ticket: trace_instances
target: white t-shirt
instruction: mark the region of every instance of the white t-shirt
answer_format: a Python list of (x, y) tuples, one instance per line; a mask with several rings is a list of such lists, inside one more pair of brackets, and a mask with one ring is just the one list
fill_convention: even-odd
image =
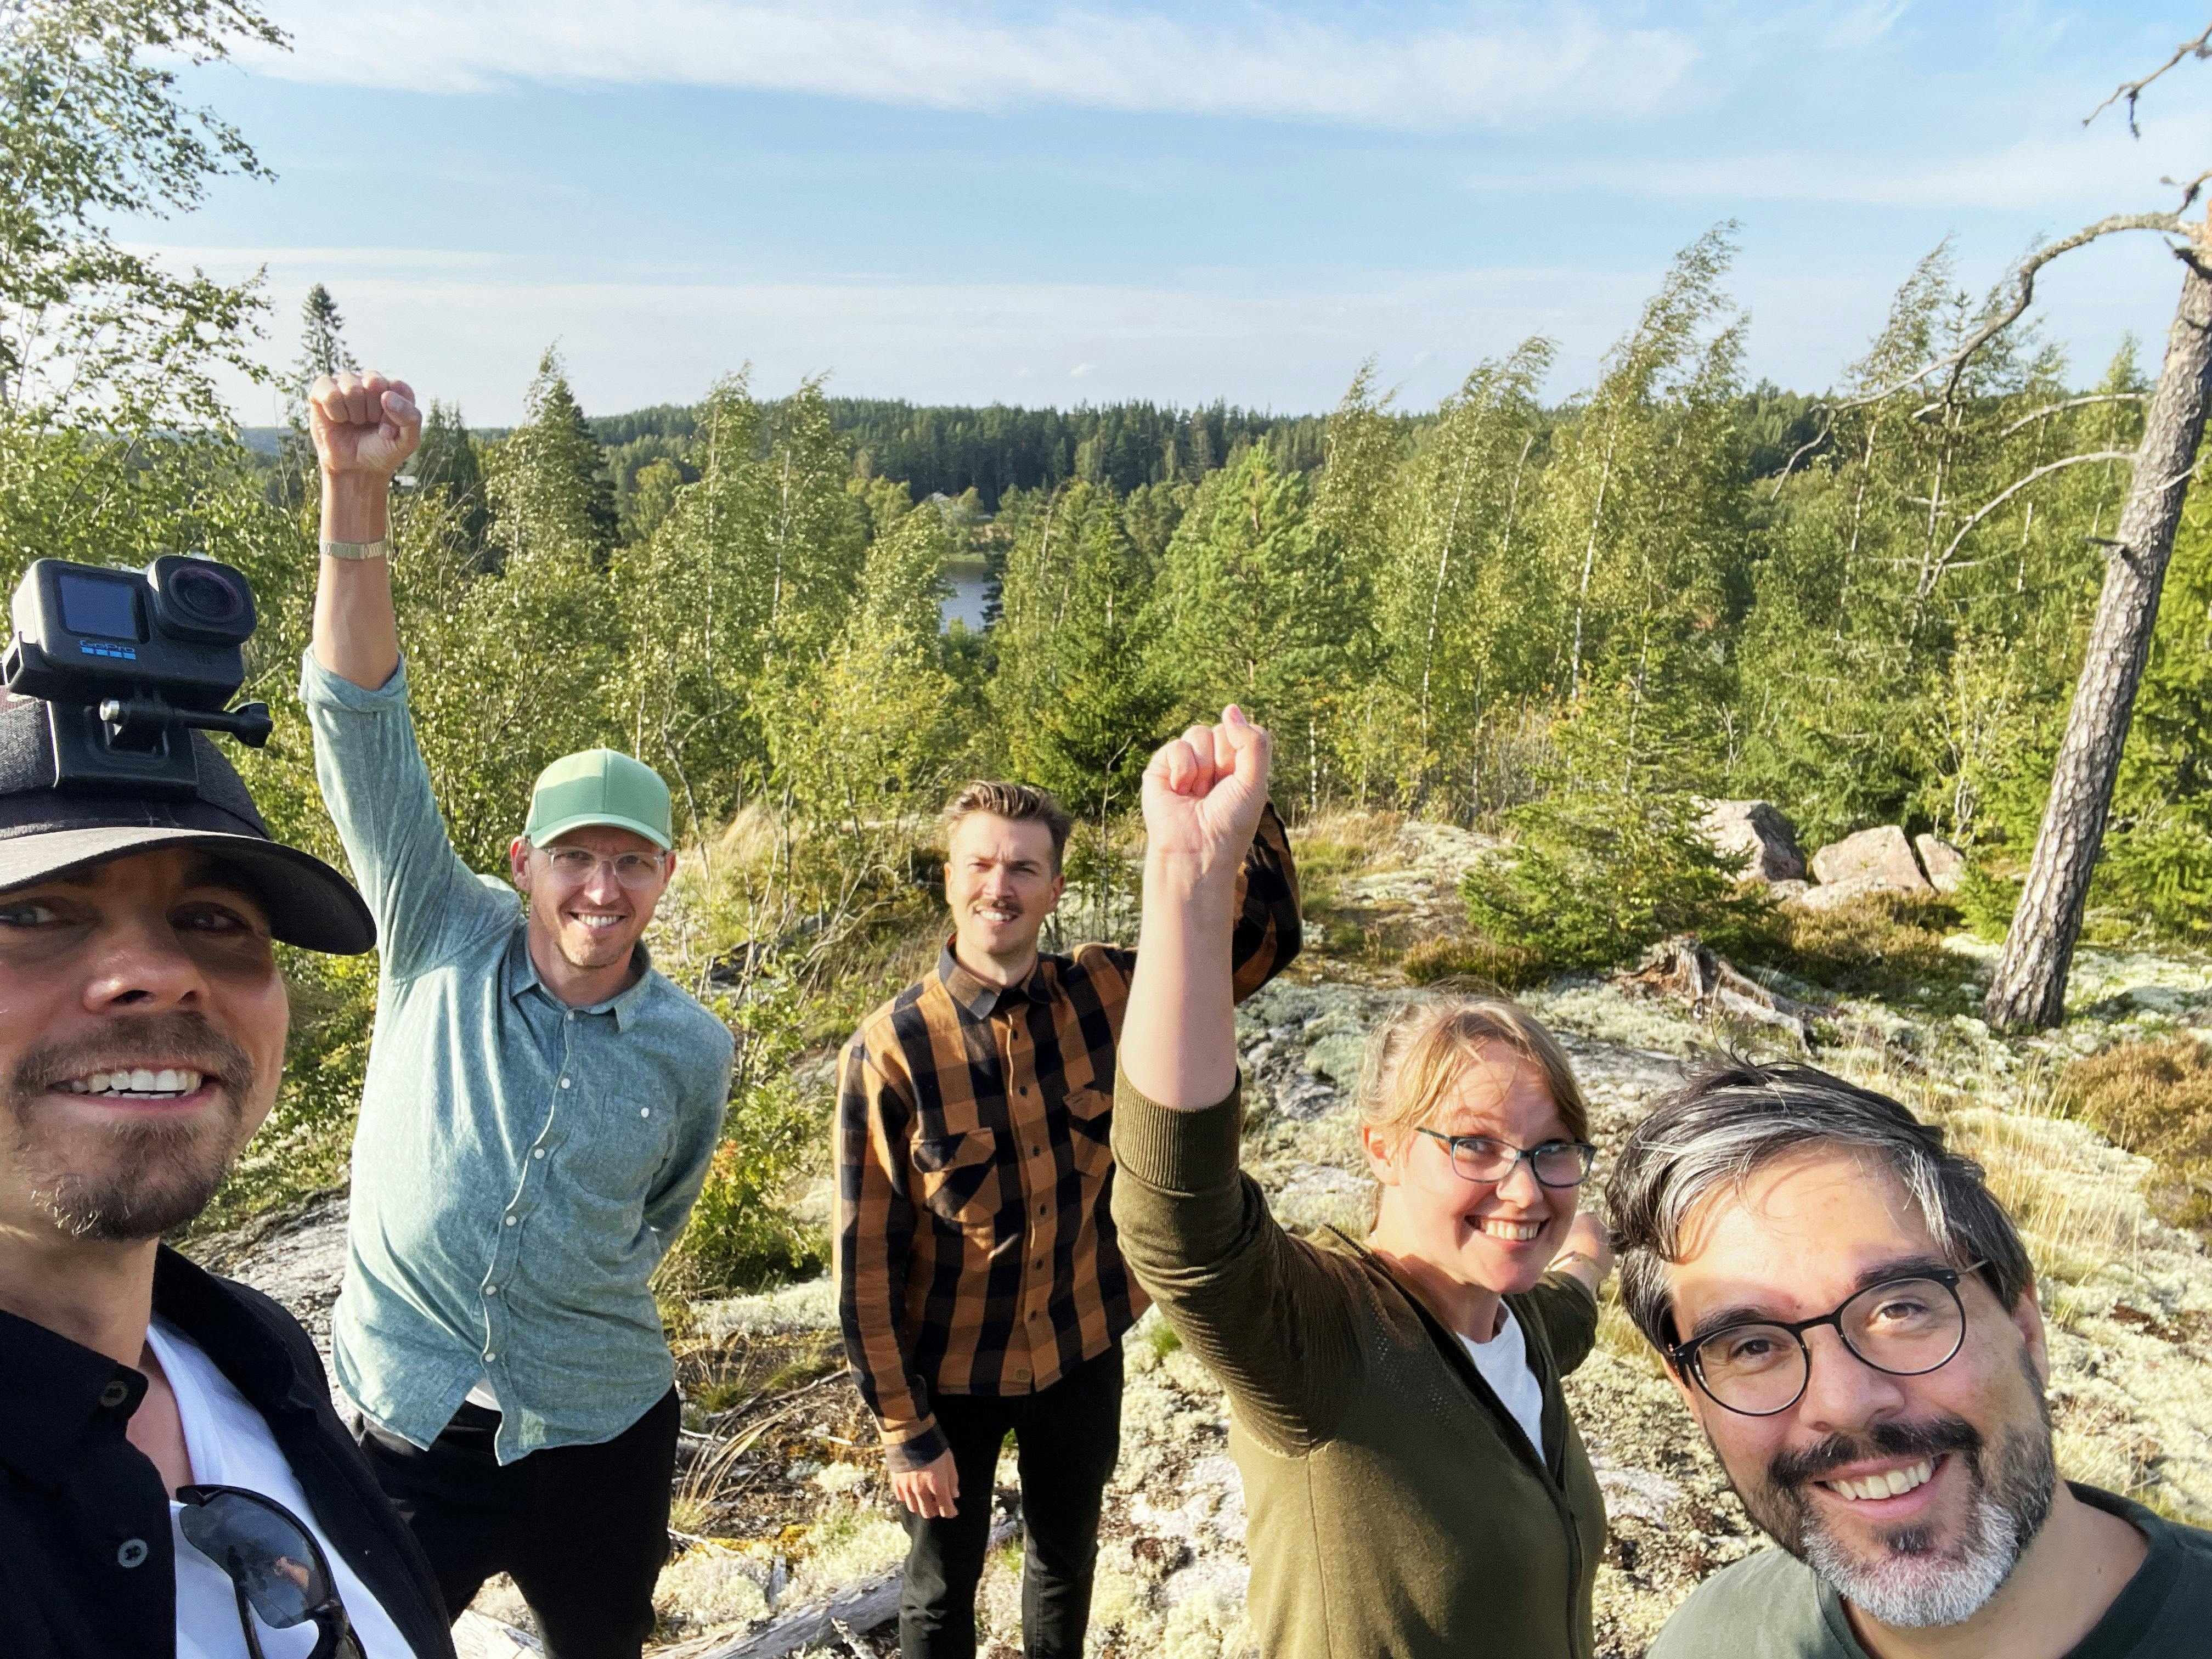
[(1500, 1303), (1502, 1325), (1488, 1342), (1478, 1343), (1461, 1333), (1460, 1338), (1480, 1373), (1523, 1431), (1541, 1462), (1543, 1457), (1541, 1423), (1542, 1395), (1540, 1384), (1528, 1359), (1525, 1337), (1510, 1308)]
[[(237, 1486), (271, 1498), (311, 1528), (329, 1561), (337, 1590), (366, 1659), (413, 1659), (411, 1650), (380, 1603), (334, 1549), (310, 1509), (309, 1501), (262, 1417), (201, 1349), (173, 1325), (156, 1320), (149, 1330), (149, 1342), (176, 1399), (195, 1484)], [(179, 1520), (183, 1505), (170, 1504), (176, 1571), (177, 1659), (245, 1659), (247, 1654), (232, 1581), (222, 1569), (185, 1540)], [(281, 1632), (262, 1625), (258, 1632), (266, 1659), (307, 1659), (318, 1637), (313, 1620)]]

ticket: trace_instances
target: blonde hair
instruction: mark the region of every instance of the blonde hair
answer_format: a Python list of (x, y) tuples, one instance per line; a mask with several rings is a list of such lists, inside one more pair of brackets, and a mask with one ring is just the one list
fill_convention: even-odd
[(1071, 817), (1052, 794), (1030, 785), (1000, 781), (976, 781), (967, 785), (946, 805), (940, 819), (948, 839), (966, 817), (984, 813), (1014, 823), (1036, 822), (1043, 823), (1050, 837), (1055, 872), (1060, 867), (1072, 826)]
[(1528, 1012), (1504, 995), (1481, 993), (1455, 993), (1422, 997), (1400, 1006), (1369, 1042), (1355, 1101), (1362, 1123), (1382, 1130), (1394, 1148), (1432, 1114), (1472, 1060), (1480, 1059), (1486, 1045), (1498, 1045), (1529, 1063), (1542, 1077), (1571, 1136), (1587, 1139), (1589, 1113), (1587, 1100), (1566, 1054), (1553, 1036)]

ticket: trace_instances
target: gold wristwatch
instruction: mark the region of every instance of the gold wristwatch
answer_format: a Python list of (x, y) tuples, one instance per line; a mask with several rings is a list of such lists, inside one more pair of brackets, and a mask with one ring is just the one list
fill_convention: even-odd
[(359, 561), (388, 557), (388, 544), (386, 538), (380, 538), (370, 542), (354, 542), (322, 539), (319, 549), (324, 556), (346, 561)]

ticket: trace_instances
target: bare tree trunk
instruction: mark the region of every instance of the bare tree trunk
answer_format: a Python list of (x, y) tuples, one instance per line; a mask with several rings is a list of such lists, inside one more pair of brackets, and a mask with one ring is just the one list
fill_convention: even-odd
[(2188, 254), (2182, 294), (2114, 541), (2109, 547), (2105, 581), (2027, 879), (1984, 1008), (1991, 1025), (2009, 1030), (2052, 1027), (2063, 1019), (2064, 992), (2138, 687), (2154, 630), (2166, 564), (2206, 419), (2208, 392), (2212, 390), (2212, 283), (2200, 264), (2208, 238), (2199, 231)]

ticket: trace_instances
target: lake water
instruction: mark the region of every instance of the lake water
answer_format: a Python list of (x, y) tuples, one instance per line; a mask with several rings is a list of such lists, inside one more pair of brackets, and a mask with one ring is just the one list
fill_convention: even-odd
[(987, 568), (981, 564), (953, 566), (948, 573), (951, 590), (941, 605), (941, 628), (948, 631), (954, 619), (960, 619), (970, 632), (982, 631), (989, 581)]

